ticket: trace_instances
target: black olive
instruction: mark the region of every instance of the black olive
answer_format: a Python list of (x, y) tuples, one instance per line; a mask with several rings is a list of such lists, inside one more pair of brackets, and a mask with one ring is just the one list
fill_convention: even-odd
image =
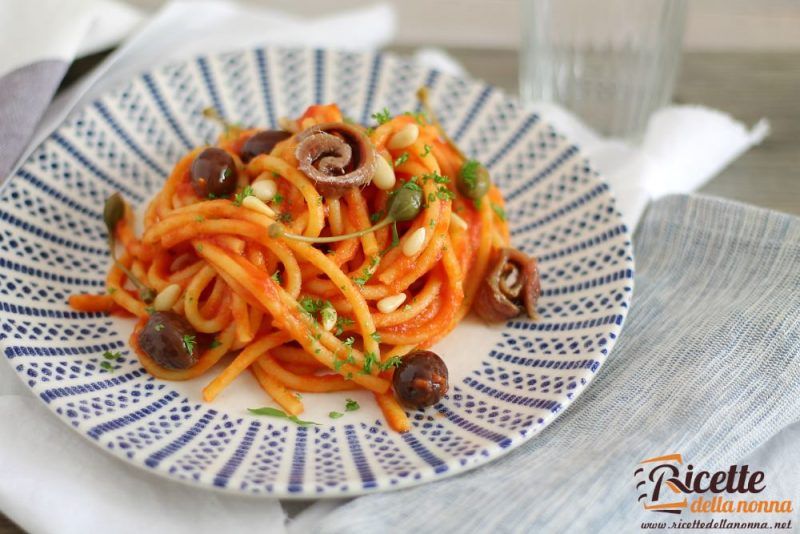
[(187, 369), (196, 363), (201, 351), (197, 334), (188, 321), (183, 317), (173, 312), (154, 312), (149, 318), (145, 326), (139, 333), (138, 340), (140, 348), (161, 366), (171, 369)]
[(237, 172), (234, 160), (225, 150), (215, 147), (211, 147), (204, 150), (195, 158), (191, 168), (191, 182), (196, 193), (201, 197), (227, 197), (235, 191), (237, 184)]
[(393, 389), (398, 400), (408, 408), (422, 408), (436, 404), (448, 390), (448, 370), (443, 360), (433, 352), (425, 350), (416, 350), (403, 357), (401, 364), (394, 370), (393, 381)]
[(242, 147), (240, 156), (243, 162), (247, 163), (255, 157), (262, 154), (269, 154), (278, 143), (290, 137), (291, 133), (286, 131), (278, 130), (264, 130), (255, 134), (246, 141)]

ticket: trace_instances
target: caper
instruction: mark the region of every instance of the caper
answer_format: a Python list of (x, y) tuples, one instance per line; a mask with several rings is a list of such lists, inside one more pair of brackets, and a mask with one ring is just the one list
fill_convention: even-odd
[(126, 206), (124, 200), (120, 194), (116, 192), (106, 199), (103, 212), (103, 216), (107, 229), (109, 235), (108, 240), (109, 252), (112, 259), (115, 264), (139, 290), (140, 298), (147, 304), (151, 303), (155, 297), (155, 291), (143, 283), (127, 268), (118, 261), (116, 255), (116, 243), (115, 236), (116, 228), (120, 221), (124, 218)]
[(393, 194), (388, 207), (388, 216), (394, 221), (403, 222), (413, 220), (419, 214), (422, 203), (422, 192), (419, 187), (408, 187), (404, 185)]
[(462, 195), (473, 200), (477, 200), (481, 198), (488, 192), (491, 182), (488, 170), (481, 164), (477, 161), (471, 159), (464, 162), (458, 174), (457, 187)]

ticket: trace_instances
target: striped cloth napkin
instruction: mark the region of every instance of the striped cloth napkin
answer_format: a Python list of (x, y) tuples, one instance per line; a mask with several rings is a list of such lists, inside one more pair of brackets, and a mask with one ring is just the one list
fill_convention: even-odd
[(711, 472), (743, 461), (765, 471), (766, 492), (746, 498), (793, 500), (794, 514), (765, 514), (764, 521), (799, 521), (796, 509), (800, 500), (800, 425), (792, 428), (793, 448), (767, 446), (768, 455), (747, 459), (748, 455), (783, 429), (800, 420), (800, 219), (719, 199), (679, 195), (666, 197), (650, 205), (634, 238), (637, 267), (635, 297), (620, 340), (592, 386), (549, 428), (510, 455), (470, 474), (398, 492), (362, 497), (303, 523), (301, 531), (328, 533), (427, 532), (636, 532), (647, 522), (700, 519), (756, 520), (757, 515), (661, 514), (643, 510), (633, 476), (640, 460), (679, 452), (685, 462)]

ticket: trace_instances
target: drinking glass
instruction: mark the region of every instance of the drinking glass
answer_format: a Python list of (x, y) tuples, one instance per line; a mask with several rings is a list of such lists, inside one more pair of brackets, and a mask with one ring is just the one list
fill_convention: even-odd
[(523, 44), (520, 56), (520, 91), (524, 104), (542, 101), (559, 103), (571, 110), (602, 134), (634, 140), (641, 135), (652, 112), (670, 102), (679, 66), (686, 13), (686, 0), (522, 0), (523, 26)]

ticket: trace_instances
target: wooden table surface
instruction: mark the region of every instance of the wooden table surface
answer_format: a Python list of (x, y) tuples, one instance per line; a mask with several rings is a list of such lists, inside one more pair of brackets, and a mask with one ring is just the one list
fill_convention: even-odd
[[(750, 126), (763, 117), (770, 121), (771, 133), (763, 143), (744, 154), (701, 189), (702, 193), (724, 197), (772, 209), (800, 215), (800, 53), (749, 53), (727, 52), (701, 53), (685, 53), (675, 96), (676, 103), (699, 104), (724, 111)], [(450, 52), (475, 76), (484, 79), (512, 93), (517, 93), (517, 53), (509, 51), (457, 49)], [(23, 531), (0, 513), (0, 534), (17, 534)], [(72, 78), (85, 72), (92, 65), (79, 62), (70, 74)]]

